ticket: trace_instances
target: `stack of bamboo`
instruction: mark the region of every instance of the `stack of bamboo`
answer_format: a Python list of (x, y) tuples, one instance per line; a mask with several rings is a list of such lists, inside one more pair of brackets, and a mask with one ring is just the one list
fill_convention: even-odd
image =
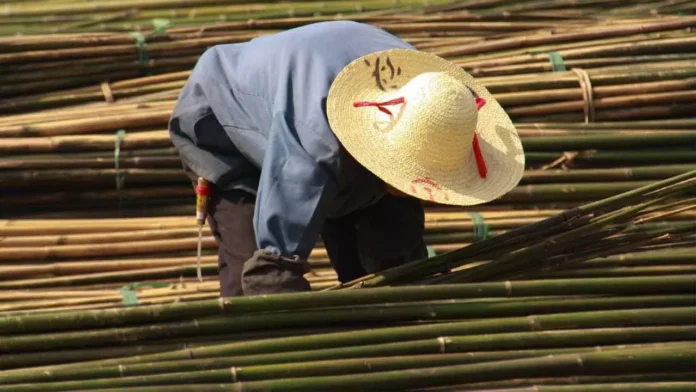
[[(374, 2), (361, 6), (359, 14), (343, 14), (356, 5), (344, 2), (314, 3), (273, 3), (254, 5), (221, 5), (219, 1), (142, 2), (136, 11), (129, 2), (84, 3), (80, 0), (63, 0), (59, 2), (12, 2), (5, 8), (6, 28), (18, 33), (37, 17), (47, 22), (38, 30), (24, 30), (24, 34), (0, 39), (1, 111), (14, 114), (0, 118), (0, 167), (1, 205), (10, 207), (6, 217), (56, 217), (55, 210), (85, 217), (97, 217), (138, 215), (176, 215), (192, 213), (192, 191), (169, 140), (166, 129), (169, 116), (179, 92), (198, 56), (211, 44), (237, 42), (316, 21), (349, 18), (377, 25), (402, 37), (421, 50), (430, 51), (456, 62), (473, 74), (494, 94), (518, 125), (526, 151), (529, 171), (520, 187), (498, 202), (504, 204), (528, 203), (527, 207), (555, 209), (593, 200), (692, 169), (696, 163), (694, 121), (696, 41), (691, 31), (696, 17), (681, 15), (693, 9), (689, 2), (641, 0), (630, 5), (616, 0), (592, 0), (566, 10), (567, 0), (507, 2), (496, 0), (422, 2), (406, 1), (396, 10), (392, 2)], [(189, 13), (185, 19), (171, 18), (168, 27), (147, 24), (176, 2), (169, 14)], [(227, 15), (231, 21), (211, 21), (209, 15)], [(293, 9), (293, 17), (277, 19), (280, 11)], [(122, 31), (124, 27), (138, 28), (138, 35)], [(55, 26), (61, 34), (33, 34), (52, 31)], [(306, 16), (321, 10), (322, 16)]]
[[(134, 115), (125, 110), (111, 116), (45, 122), (46, 128), (37, 123), (31, 128), (21, 125), (0, 127), (0, 131), (12, 129), (34, 132), (34, 137), (7, 137), (0, 140), (0, 185), (3, 190), (0, 200), (5, 218), (73, 217), (96, 218), (142, 216), (194, 215), (194, 195), (190, 181), (182, 172), (180, 162), (165, 130), (110, 133), (130, 121), (152, 121), (165, 128), (168, 110), (142, 105)], [(549, 209), (563, 208), (615, 194), (696, 168), (696, 136), (694, 120), (656, 120), (643, 122), (578, 124), (552, 123), (519, 125), (527, 160), (527, 169), (519, 186), (484, 209), (536, 208)]]
[[(694, 369), (696, 329), (694, 256), (665, 251), (694, 243), (696, 228), (693, 222), (652, 227), (649, 222), (682, 211), (676, 203), (658, 204), (694, 187), (696, 171), (529, 224), (461, 249), (360, 280), (361, 289), (346, 290), (338, 287), (322, 292), (207, 300), (103, 310), (56, 309), (40, 312), (6, 313), (0, 317), (0, 391), (139, 391), (143, 392), (178, 391), (478, 391), (504, 387), (506, 391), (691, 391), (696, 386)], [(612, 254), (629, 249), (638, 250), (651, 267), (672, 258), (672, 273), (658, 268), (635, 275), (630, 272), (642, 259), (622, 258), (585, 261), (595, 256)], [(554, 264), (551, 276), (540, 267)], [(406, 287), (402, 284), (419, 281), (424, 284)], [(455, 269), (443, 275), (442, 266)], [(605, 267), (624, 264), (622, 269)]]
[[(493, 92), (504, 94), (500, 98), (503, 104), (515, 108), (514, 115), (528, 122), (547, 117), (573, 121), (584, 120), (583, 107), (588, 105), (593, 109), (590, 120), (595, 121), (653, 117), (672, 117), (691, 113), (693, 97), (687, 93), (693, 88), (696, 41), (690, 29), (696, 24), (696, 17), (665, 16), (661, 18), (609, 20), (592, 18), (575, 20), (518, 16), (512, 20), (485, 21), (487, 17), (454, 10), (435, 14), (414, 14), (391, 16), (350, 18), (375, 25), (399, 36), (420, 50), (432, 52), (455, 62), (482, 80)], [(159, 97), (175, 98), (171, 93), (180, 87), (198, 58), (206, 48), (216, 44), (246, 41), (255, 37), (322, 20), (349, 19), (343, 16), (281, 19), (227, 24), (200, 29), (184, 28), (165, 34), (151, 30), (137, 36), (152, 42), (145, 46), (134, 44), (132, 35), (118, 32), (6, 37), (0, 40), (0, 67), (1, 71), (0, 109), (15, 112), (48, 108), (83, 102), (111, 102), (141, 94), (160, 92)], [(653, 107), (648, 113), (629, 109), (637, 105)], [(549, 90), (549, 94), (536, 94), (540, 89)]]
[(95, 3), (90, 0), (67, 0), (53, 1), (9, 0), (6, 4), (0, 18), (2, 22), (1, 34), (38, 34), (53, 33), (126, 31), (160, 29), (164, 27), (187, 27), (196, 28), (223, 25), (233, 21), (263, 20), (287, 17), (349, 15), (352, 19), (370, 15), (387, 15), (408, 16), (415, 12), (430, 14), (446, 11), (466, 10), (472, 14), (471, 19), (492, 20), (526, 18), (551, 18), (571, 20), (599, 17), (606, 18), (691, 14), (696, 8), (691, 2), (683, 0), (638, 0), (627, 2), (616, 0), (592, 0), (588, 1), (556, 0), (543, 1), (533, 0), (521, 0), (512, 4), (504, 0), (401, 0), (396, 3), (390, 0), (313, 2), (295, 0), (279, 3), (268, 1), (249, 3), (244, 1), (196, 0), (123, 1), (103, 0)]
[[(173, 391), (442, 391), (640, 391), (687, 392), (696, 387), (694, 368), (696, 329), (695, 223), (691, 213), (696, 170), (567, 211), (528, 213), (513, 219), (490, 212), (464, 223), (461, 214), (431, 211), (428, 215), (428, 242), (446, 241), (437, 256), (319, 292), (220, 299), (212, 283), (195, 284), (177, 276), (194, 276), (192, 263), (179, 259), (91, 261), (94, 252), (116, 256), (155, 253), (176, 242), (171, 236), (191, 234), (177, 217), (156, 222), (140, 219), (93, 222), (87, 227), (100, 234), (71, 235), (85, 230), (85, 222), (58, 222), (49, 228), (46, 221), (6, 222), (5, 228), (24, 249), (6, 249), (5, 257), (22, 262), (25, 257), (35, 263), (2, 269), (20, 279), (0, 282), (7, 307), (0, 317), (0, 391), (59, 391), (150, 392)], [(107, 288), (123, 284), (119, 279), (157, 278), (159, 284), (169, 281), (174, 285), (141, 291), (149, 282), (123, 287), (118, 295)], [(76, 262), (41, 266), (36, 259), (78, 255)], [(318, 278), (328, 261), (318, 248), (311, 260)], [(25, 275), (84, 273), (92, 268), (92, 272), (64, 279), (49, 278), (21, 279)], [(36, 244), (65, 243), (35, 254)], [(153, 238), (149, 247), (142, 242), (115, 243), (133, 239)], [(214, 256), (206, 267), (209, 277), (214, 276)], [(147, 269), (152, 265), (178, 265), (182, 268)], [(491, 229), (504, 229), (483, 233), (479, 225), (487, 221)], [(326, 287), (331, 281), (314, 281), (315, 288)], [(446, 232), (465, 228), (475, 233)], [(453, 241), (472, 241), (467, 247)], [(106, 245), (100, 248), (79, 243)]]
[(117, 310), (61, 312), (0, 317), (0, 335), (0, 391), (127, 391), (131, 392), (194, 391), (462, 391), (502, 390), (519, 392), (530, 391), (692, 391), (694, 387), (696, 316), (693, 311), (694, 275), (632, 278), (544, 280), (353, 290), (202, 301)]
[[(0, 311), (5, 312), (104, 308), (213, 298), (218, 295), (217, 268), (217, 245), (209, 229), (204, 230), (202, 263), (203, 281), (196, 280), (195, 256), (197, 228), (193, 218), (170, 216), (149, 218), (38, 220), (3, 221), (0, 228)], [(617, 226), (608, 231), (598, 230), (585, 239), (572, 237), (570, 249), (582, 248), (581, 259), (559, 271), (535, 271), (531, 277), (600, 277), (686, 274), (696, 272), (695, 221), (693, 179), (667, 199), (662, 198), (641, 215), (620, 215), (619, 224), (629, 218), (632, 227)], [(445, 269), (458, 269), (463, 260), (472, 267), (502, 252), (506, 254), (520, 246), (529, 246), (529, 238), (512, 241), (515, 247), (503, 248), (496, 242), (519, 231), (535, 227), (561, 214), (562, 210), (527, 210), (466, 212), (432, 206), (427, 209), (425, 240), (432, 254), (450, 258)], [(306, 276), (316, 291), (336, 285), (336, 277), (320, 238), (310, 258), (313, 271)], [(459, 256), (460, 249), (471, 250), (473, 245), (486, 247), (493, 240), (495, 254), (476, 254), (474, 259)], [(553, 266), (563, 258), (547, 249), (543, 252), (548, 262), (538, 254), (532, 258), (541, 266)], [(437, 259), (430, 258), (426, 264), (440, 269)], [(543, 237), (553, 232), (546, 228), (537, 233)], [(416, 275), (423, 278), (430, 274), (420, 270)], [(564, 224), (565, 228), (574, 228), (568, 219)], [(400, 279), (398, 283), (421, 283)], [(609, 236), (609, 242), (601, 242), (602, 236)], [(603, 210), (603, 219), (609, 217), (608, 210)], [(603, 225), (616, 222), (604, 220)]]
[[(0, 267), (0, 391), (402, 391), (693, 392), (696, 388), (696, 224), (696, 105), (696, 40), (693, 34), (696, 6), (692, 0), (430, 0), (245, 3), (219, 0), (94, 1), (90, 0), (13, 0), (0, 7), (0, 137)], [(218, 300), (217, 247), (209, 229), (203, 232), (203, 281), (196, 280), (194, 194), (167, 135), (167, 123), (176, 98), (198, 56), (212, 44), (243, 41), (312, 22), (349, 18), (380, 26), (423, 50), (449, 58), (477, 77), (494, 94), (516, 123), (525, 148), (527, 166), (521, 185), (495, 202), (472, 209), (427, 205), (425, 239), (432, 257), (339, 286), (320, 239), (310, 258), (312, 293)]]
[[(696, 329), (694, 255), (687, 255), (696, 237), (694, 221), (653, 223), (684, 212), (682, 196), (695, 188), (696, 170), (527, 224), (425, 261), (416, 262), (320, 292), (175, 302), (168, 304), (98, 310), (52, 309), (39, 312), (5, 312), (0, 318), (0, 391), (130, 391), (155, 392), (171, 390), (192, 391), (476, 391), (504, 388), (508, 391), (544, 390), (553, 391), (691, 391), (696, 385), (694, 369)], [(642, 252), (638, 258), (594, 259), (633, 250)]]

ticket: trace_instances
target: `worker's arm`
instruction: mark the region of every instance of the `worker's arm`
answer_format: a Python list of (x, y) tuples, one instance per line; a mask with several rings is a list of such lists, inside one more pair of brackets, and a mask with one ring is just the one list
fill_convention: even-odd
[[(280, 112), (274, 116), (262, 167), (255, 208), (254, 224), (258, 250), (253, 259), (247, 262), (243, 276), (246, 292), (266, 292), (297, 291), (303, 284), (300, 273), (306, 270), (306, 260), (315, 244), (326, 216), (326, 204), (335, 194), (338, 175), (338, 143), (333, 135), (316, 132), (307, 125), (294, 123)], [(287, 269), (294, 265), (298, 267), (294, 273)], [(293, 265), (292, 257), (296, 259)]]

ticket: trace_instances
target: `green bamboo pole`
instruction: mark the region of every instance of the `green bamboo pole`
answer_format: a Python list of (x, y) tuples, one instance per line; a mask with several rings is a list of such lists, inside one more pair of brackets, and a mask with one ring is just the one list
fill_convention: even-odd
[[(521, 358), (538, 358), (544, 355), (562, 355), (592, 352), (588, 350), (558, 349), (556, 350), (540, 350), (536, 354), (528, 353), (521, 356), (511, 355), (501, 352), (499, 356), (481, 356), (482, 361), (472, 361), (471, 354), (447, 354), (381, 357), (350, 359), (340, 359), (299, 363), (258, 366), (242, 366), (220, 359), (216, 365), (222, 369), (191, 370), (162, 374), (139, 376), (123, 376), (116, 378), (93, 378), (77, 381), (42, 383), (31, 385), (20, 385), (0, 386), (0, 392), (66, 391), (90, 389), (156, 385), (172, 385), (217, 382), (235, 382), (256, 381), (283, 378), (291, 378), (321, 376), (331, 376), (347, 374), (365, 374), (405, 369), (414, 369), (467, 364)], [(675, 351), (691, 348), (689, 344), (668, 346)], [(658, 346), (640, 350), (665, 350)], [(620, 349), (634, 351), (636, 347)], [(231, 365), (222, 366), (223, 362)]]
[(593, 169), (559, 170), (525, 170), (520, 184), (566, 182), (595, 182), (625, 180), (650, 180), (663, 179), (691, 171), (696, 170), (696, 165), (661, 165), (657, 166), (645, 166), (621, 168)]
[(586, 261), (577, 267), (580, 268), (613, 267), (624, 266), (653, 266), (666, 264), (670, 265), (683, 264), (692, 264), (696, 257), (696, 249), (692, 248), (690, 249), (669, 249), (660, 251), (644, 252), (623, 255)]
[[(558, 314), (487, 320), (385, 328), (374, 330), (341, 332), (310, 336), (303, 336), (216, 345), (158, 354), (145, 355), (136, 357), (95, 361), (90, 364), (94, 366), (121, 365), (195, 358), (206, 358), (226, 356), (284, 352), (346, 346), (375, 344), (432, 338), (443, 336), (458, 335), (493, 334), (518, 332), (547, 331), (583, 328), (595, 328), (690, 325), (695, 324), (693, 308), (683, 308), (654, 309), (644, 310), (622, 310)], [(34, 377), (38, 374), (50, 375), (62, 370), (80, 368), (80, 364), (76, 365), (49, 366), (34, 370), (23, 370), (3, 372), (0, 382), (8, 377)], [(683, 340), (683, 337), (676, 337), (672, 340)]]
[(662, 295), (692, 293), (696, 279), (694, 275), (685, 276), (618, 278), (608, 281), (604, 279), (579, 279), (478, 283), (474, 284), (409, 287), (394, 287), (341, 291), (329, 291), (317, 293), (297, 293), (269, 296), (232, 298), (186, 303), (169, 304), (142, 308), (130, 308), (90, 311), (63, 312), (58, 314), (23, 316), (0, 316), (0, 334), (32, 333), (91, 328), (107, 325), (115, 327), (139, 323), (162, 322), (222, 314), (238, 315), (261, 312), (308, 309), (318, 307), (365, 305), (394, 302), (428, 301), (453, 299), (498, 298), (556, 295)]
[[(486, 390), (489, 392), (692, 392), (696, 386), (696, 382), (649, 382), (627, 383), (622, 382), (606, 384), (588, 384), (572, 386), (566, 385), (561, 386), (557, 385), (535, 385), (531, 387), (508, 389), (504, 389)], [(467, 391), (460, 389), (458, 391)]]
[(634, 267), (613, 267), (571, 270), (547, 271), (534, 274), (534, 278), (576, 278), (626, 276), (649, 276), (658, 275), (662, 276), (687, 274), (696, 273), (696, 265), (678, 265), (674, 266), (666, 265), (664, 266)]
[[(136, 364), (124, 364), (100, 366), (45, 367), (51, 371), (42, 373), (37, 369), (21, 369), (0, 374), (2, 384), (10, 388), (20, 384), (58, 382), (99, 379), (110, 379), (115, 383), (117, 379), (176, 373), (186, 373), (209, 370), (235, 368), (249, 369), (250, 377), (254, 378), (252, 368), (257, 367), (289, 373), (296, 373), (311, 363), (362, 358), (386, 358), (417, 356), (430, 356), (455, 357), (459, 363), (478, 363), (519, 358), (527, 358), (574, 353), (621, 350), (655, 349), (688, 347), (695, 331), (689, 327), (643, 327), (635, 328), (572, 330), (545, 332), (507, 333), (488, 335), (460, 336), (443, 336), (436, 338), (415, 341), (263, 354), (165, 361)], [(428, 366), (429, 361), (414, 361), (424, 367)], [(154, 385), (164, 377), (150, 379)]]
[[(551, 357), (519, 359), (478, 364), (458, 365), (428, 368), (428, 371), (401, 370), (363, 374), (359, 377), (353, 375), (331, 376), (323, 377), (289, 378), (255, 382), (211, 385), (202, 384), (187, 386), (176, 386), (179, 391), (231, 391), (254, 390), (289, 391), (323, 391), (378, 390), (382, 391), (420, 388), (470, 382), (499, 380), (503, 378), (542, 376), (552, 373), (559, 375), (590, 375), (611, 373), (616, 374), (627, 374), (666, 369), (689, 371), (693, 370), (693, 364), (696, 359), (696, 349), (683, 349), (678, 351), (638, 350), (631, 352), (618, 352), (571, 354)], [(164, 391), (166, 387), (135, 387), (133, 388), (111, 388), (103, 391), (118, 391), (147, 392)]]
[[(559, 224), (563, 226), (563, 233), (559, 234), (563, 238), (573, 237), (580, 233), (584, 233), (609, 222), (606, 218), (600, 218), (599, 222), (588, 223), (588, 214), (592, 214), (597, 211), (604, 211), (626, 205), (644, 198), (646, 194), (650, 194), (652, 198), (658, 198), (673, 192), (688, 188), (696, 172), (689, 172), (666, 180), (639, 187), (617, 195), (581, 206), (577, 208), (527, 226), (509, 231), (494, 238), (496, 252), (518, 250), (518, 243), (522, 237), (527, 241), (534, 238), (546, 239), (546, 243), (537, 243), (534, 252), (538, 252), (540, 247), (544, 248), (548, 242), (547, 237), (558, 232), (552, 229)], [(492, 249), (492, 239), (475, 243), (459, 250), (424, 260), (412, 262), (408, 264), (383, 271), (378, 275), (369, 275), (354, 282), (350, 282), (340, 287), (359, 284), (365, 287), (371, 287), (380, 286), (399, 279), (407, 279), (411, 276), (417, 276), (418, 281), (429, 274), (424, 271), (442, 272), (444, 266), (452, 262), (445, 271), (455, 266), (462, 265), (464, 257), (472, 257)], [(624, 211), (610, 216), (610, 220), (630, 218)], [(630, 208), (634, 215), (642, 209), (649, 207), (649, 203)], [(489, 266), (484, 266), (488, 271), (497, 269)], [(580, 225), (579, 232), (571, 229)], [(533, 253), (527, 248), (523, 254)], [(511, 243), (515, 239), (513, 244), (507, 246), (506, 241)], [(519, 253), (511, 257), (519, 257)]]
[(39, 354), (35, 353), (23, 353), (8, 355), (0, 355), (0, 370), (34, 367), (53, 364), (67, 364), (111, 358), (125, 357), (165, 352), (184, 349), (188, 347), (186, 343), (180, 344), (152, 344), (140, 346), (113, 347), (92, 349), (70, 350), (58, 350), (44, 351)]
[[(567, 161), (567, 165), (580, 167), (587, 166), (629, 165), (632, 164), (667, 164), (690, 163), (696, 162), (696, 150), (678, 148), (672, 148), (640, 149), (630, 150), (605, 149), (599, 150), (588, 150), (573, 152)], [(525, 160), (530, 164), (548, 164), (555, 161), (563, 156), (564, 152), (545, 152), (525, 151)]]
[(659, 382), (693, 382), (696, 373), (690, 373), (666, 372), (664, 373), (651, 373), (615, 376), (584, 376), (529, 378), (490, 382), (472, 383), (455, 386), (450, 386), (439, 388), (432, 388), (415, 390), (412, 392), (462, 392), (462, 388), (471, 390), (482, 389), (489, 391), (501, 388), (526, 388), (542, 386), (554, 386), (568, 385), (572, 386), (602, 384), (640, 383), (641, 384)]
[[(640, 214), (640, 211), (655, 204), (656, 200), (640, 204), (612, 213), (608, 213), (596, 219), (592, 219), (589, 223), (581, 227), (571, 229), (549, 237), (532, 245), (508, 254), (500, 256), (488, 264), (476, 266), (470, 269), (457, 272), (445, 277), (435, 279), (439, 282), (454, 281), (462, 282), (473, 280), (490, 280), (497, 276), (505, 276), (506, 274), (518, 272), (523, 269), (540, 268), (539, 264), (534, 267), (528, 258), (540, 252), (548, 256), (561, 252), (569, 247), (588, 245), (597, 240), (601, 239), (602, 232), (596, 233), (604, 226), (610, 224), (616, 224), (628, 221)], [(620, 229), (615, 229), (604, 232), (606, 236), (617, 233)]]
[(545, 129), (550, 128), (554, 129), (560, 127), (568, 129), (653, 129), (689, 129), (696, 126), (696, 122), (692, 119), (669, 119), (665, 120), (654, 120), (635, 122), (637, 121), (609, 122), (575, 123), (545, 123), (519, 124), (518, 127), (523, 128)]
[(634, 134), (612, 135), (601, 135), (569, 136), (561, 138), (556, 137), (552, 138), (542, 137), (524, 138), (523, 143), (524, 147), (533, 151), (564, 150), (589, 149), (596, 148), (637, 148), (649, 146), (660, 146), (679, 145), (683, 143), (692, 143), (696, 142), (696, 133), (685, 133), (681, 134), (669, 133), (662, 134)]
[(436, 303), (375, 306), (354, 308), (349, 311), (345, 309), (333, 309), (311, 310), (285, 313), (257, 314), (252, 318), (216, 317), (193, 319), (167, 323), (112, 329), (86, 330), (37, 335), (6, 336), (0, 344), (0, 352), (7, 353), (41, 350), (49, 341), (52, 348), (60, 349), (76, 348), (118, 343), (126, 339), (130, 342), (166, 337), (185, 336), (200, 334), (218, 334), (224, 332), (242, 332), (256, 329), (266, 325), (289, 328), (300, 326), (321, 326), (339, 322), (348, 325), (359, 323), (404, 322), (420, 320), (445, 320), (449, 319), (462, 320), (473, 318), (500, 317), (514, 317), (529, 314), (565, 313), (587, 309), (641, 309), (679, 307), (693, 304), (693, 295), (648, 298), (642, 297), (574, 301), (570, 300), (530, 302), (488, 303)]

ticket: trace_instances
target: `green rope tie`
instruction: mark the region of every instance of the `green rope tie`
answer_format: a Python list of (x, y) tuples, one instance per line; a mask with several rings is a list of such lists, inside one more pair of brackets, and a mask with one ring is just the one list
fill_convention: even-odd
[(117, 131), (115, 136), (114, 155), (115, 179), (116, 188), (118, 197), (118, 207), (119, 211), (121, 210), (123, 201), (122, 193), (122, 189), (125, 183), (125, 179), (126, 175), (121, 173), (119, 161), (120, 161), (120, 154), (121, 144), (126, 134), (125, 130), (122, 129)]
[(529, 55), (533, 56), (540, 55), (547, 55), (551, 64), (552, 70), (554, 72), (562, 72), (567, 71), (562, 55), (558, 52), (554, 51), (529, 51)]
[(158, 282), (152, 283), (131, 283), (124, 286), (120, 288), (120, 292), (123, 298), (123, 306), (127, 307), (130, 306), (136, 306), (140, 304), (138, 299), (136, 290), (140, 288), (167, 288), (172, 286), (170, 284)]
[(558, 52), (554, 51), (550, 52), (547, 53), (547, 54), (551, 63), (553, 73), (554, 72), (563, 72), (567, 71), (562, 55)]
[(479, 241), (485, 240), (489, 238), (489, 225), (485, 222), (483, 217), (480, 213), (476, 212), (468, 213), (472, 220), (473, 226), (474, 239), (476, 242)]
[(163, 18), (154, 18), (156, 19), (152, 19), (152, 24), (154, 29), (153, 33), (158, 34), (167, 34), (166, 29), (171, 23), (170, 20)]
[(429, 246), (426, 247), (427, 251), (428, 258), (431, 258), (436, 256), (436, 251), (435, 253), (434, 247), (429, 245)]
[(142, 72), (149, 74), (150, 72), (149, 66), (150, 56), (147, 50), (146, 45), (147, 45), (145, 37), (139, 32), (136, 31), (129, 34), (136, 40), (136, 46), (138, 53), (139, 66), (140, 66)]

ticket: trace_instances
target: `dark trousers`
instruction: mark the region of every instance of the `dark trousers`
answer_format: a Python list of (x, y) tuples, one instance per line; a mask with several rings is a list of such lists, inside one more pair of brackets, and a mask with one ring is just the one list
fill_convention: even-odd
[[(337, 219), (327, 219), (322, 227), (321, 237), (331, 262), (341, 282), (347, 282), (369, 274), (427, 257), (427, 250), (423, 239), (424, 227), (424, 213), (420, 200), (387, 195), (374, 205)], [(245, 262), (251, 258), (257, 249), (253, 221), (255, 202), (255, 196), (240, 190), (222, 190), (211, 183), (211, 192), (208, 203), (208, 222), (218, 246), (219, 277), (222, 297), (244, 296), (241, 282), (242, 272)], [(197, 178), (185, 167), (188, 175), (194, 182)]]

